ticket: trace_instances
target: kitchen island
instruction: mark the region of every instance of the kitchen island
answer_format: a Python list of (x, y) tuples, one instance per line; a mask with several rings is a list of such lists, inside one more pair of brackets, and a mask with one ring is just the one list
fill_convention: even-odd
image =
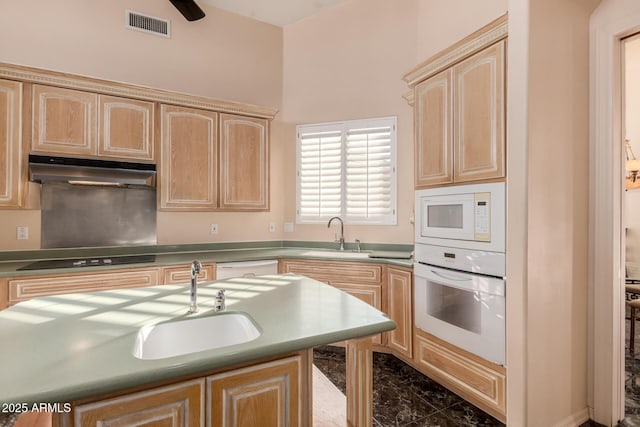
[[(54, 424), (85, 425), (81, 412), (100, 406), (101, 402), (121, 401), (134, 393), (138, 397), (186, 384), (197, 402), (197, 413), (183, 409), (168, 410), (175, 426), (182, 422), (212, 422), (211, 408), (219, 407), (213, 399), (216, 381), (233, 377), (239, 370), (243, 376), (254, 366), (276, 368), (282, 363), (297, 367), (291, 371), (299, 384), (288, 384), (298, 390), (283, 408), (290, 412), (299, 405), (296, 425), (310, 425), (310, 389), (311, 347), (347, 339), (348, 366), (347, 417), (350, 425), (369, 425), (371, 421), (371, 352), (369, 335), (394, 329), (395, 324), (376, 309), (333, 287), (302, 276), (288, 274), (234, 279), (203, 283), (198, 287), (200, 313), (190, 316), (185, 314), (189, 304), (189, 291), (184, 285), (141, 288), (43, 297), (21, 303), (0, 312), (0, 340), (6, 344), (0, 352), (0, 404), (13, 405), (14, 413), (37, 404), (54, 410)], [(231, 312), (245, 313), (261, 333), (258, 337), (245, 343), (166, 358), (142, 360), (133, 354), (139, 330), (144, 326), (196, 317), (225, 315)], [(227, 289), (226, 313), (214, 313), (215, 296), (219, 288)], [(290, 388), (274, 385), (279, 399), (283, 393), (291, 398)], [(233, 399), (232, 392), (222, 390), (225, 399)], [(154, 416), (148, 407), (138, 413)], [(255, 406), (239, 406), (250, 412)], [(291, 381), (290, 373), (280, 377)]]

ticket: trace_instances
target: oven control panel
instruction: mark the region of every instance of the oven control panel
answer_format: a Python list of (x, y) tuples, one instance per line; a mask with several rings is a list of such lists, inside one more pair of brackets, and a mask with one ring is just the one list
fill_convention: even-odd
[(415, 244), (415, 258), (416, 262), (438, 266), (457, 270), (482, 274), (498, 277), (505, 277), (506, 261), (505, 253), (499, 252), (480, 251), (424, 244)]

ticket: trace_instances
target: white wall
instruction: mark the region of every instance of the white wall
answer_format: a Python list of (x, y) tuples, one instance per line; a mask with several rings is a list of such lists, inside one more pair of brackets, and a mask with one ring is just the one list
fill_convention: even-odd
[[(352, 0), (284, 28), (284, 87), (282, 119), (293, 128), (297, 124), (388, 116), (398, 116), (398, 224), (394, 226), (349, 226), (345, 228), (345, 239), (350, 242), (357, 238), (366, 243), (374, 242), (413, 243), (413, 226), (410, 221), (413, 214), (414, 181), (413, 174), (413, 110), (402, 97), (409, 89), (401, 77), (416, 65), (436, 53), (468, 35), (506, 12), (507, 0), (495, 0), (479, 2), (471, 0), (397, 0), (392, 2), (385, 0)], [(333, 240), (333, 233), (324, 225), (296, 225), (295, 233), (285, 233), (284, 239)], [(288, 195), (284, 209), (284, 221), (295, 222), (295, 179), (286, 180), (284, 191)], [(295, 136), (292, 132), (287, 140), (286, 176), (295, 178)]]
[[(205, 4), (201, 5), (208, 16), (199, 21), (188, 23), (168, 1), (122, 0), (97, 1), (71, 0), (11, 2), (0, 0), (0, 62), (29, 66), (234, 101), (282, 109), (282, 28), (220, 10)], [(281, 239), (281, 224), (284, 195), (280, 190), (283, 180), (281, 132), (277, 117), (273, 125), (271, 159), (271, 212), (250, 215), (229, 213), (177, 213), (159, 212), (157, 235), (159, 244), (242, 240), (266, 240)], [(31, 184), (29, 209), (18, 211), (0, 210), (0, 250), (15, 249), (37, 249), (40, 245), (40, 219), (38, 185)], [(125, 29), (124, 18), (127, 9), (171, 20), (172, 35), (170, 39)], [(16, 240), (16, 226), (29, 226), (30, 240)], [(220, 232), (214, 236), (209, 234), (209, 223), (218, 223)], [(276, 233), (268, 233), (269, 222), (275, 222), (279, 228)]]

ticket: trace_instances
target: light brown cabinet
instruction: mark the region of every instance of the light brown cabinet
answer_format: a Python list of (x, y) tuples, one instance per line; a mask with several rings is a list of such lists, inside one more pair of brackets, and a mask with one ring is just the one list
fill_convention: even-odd
[(33, 119), (31, 152), (35, 153), (56, 155), (154, 162), (154, 103), (69, 89), (39, 85), (33, 85)]
[(386, 284), (388, 301), (387, 310), (390, 319), (396, 323), (396, 329), (387, 332), (387, 345), (393, 352), (410, 361), (413, 357), (413, 338), (412, 334), (413, 330), (413, 301), (412, 270), (387, 266)]
[(160, 209), (167, 210), (201, 211), (214, 210), (218, 205), (218, 165), (217, 161), (218, 143), (218, 113), (190, 108), (161, 105), (161, 157), (159, 174), (160, 178), (159, 187)]
[(505, 93), (504, 62), (505, 41), (500, 41), (456, 65), (453, 69), (454, 83), (454, 131), (454, 182), (463, 182), (504, 177), (505, 155), (505, 119), (504, 91)]
[(453, 157), (452, 130), (452, 70), (448, 69), (434, 76), (419, 84), (415, 88), (414, 120), (415, 144), (415, 187), (419, 188), (436, 184), (449, 183), (453, 182)]
[(9, 207), (16, 208), (23, 207), (27, 189), (26, 165), (25, 161), (26, 153), (23, 152), (21, 120), (22, 114), (22, 99), (23, 83), (6, 80), (0, 80), (0, 154), (0, 202), (0, 207)]
[(97, 155), (97, 94), (70, 89), (38, 85), (33, 85), (33, 120), (31, 152), (36, 153), (66, 155), (93, 156)]
[(98, 99), (99, 131), (98, 157), (105, 158), (132, 160), (144, 162), (155, 162), (154, 129), (154, 104), (149, 102), (110, 96), (100, 95)]
[(446, 387), (503, 422), (506, 422), (506, 369), (502, 366), (496, 365), (420, 330), (415, 328), (414, 339), (416, 350), (414, 364), (416, 368)]
[(175, 427), (200, 427), (205, 425), (204, 388), (204, 379), (198, 379), (141, 392), (129, 394), (114, 398), (77, 406), (73, 410), (74, 426), (90, 427), (107, 426), (129, 427), (140, 426)]
[[(412, 72), (404, 77), (416, 79), (413, 88), (415, 148), (415, 188), (424, 188), (430, 186), (505, 178), (505, 40), (499, 39), (494, 43), (465, 58), (465, 50), (470, 42), (461, 44), (459, 49), (437, 55), (432, 62), (418, 67), (425, 70), (425, 78), (421, 81), (419, 72)], [(463, 58), (447, 67), (440, 67), (444, 57), (459, 57)]]
[[(27, 276), (21, 276), (12, 278), (0, 279), (0, 287), (6, 287), (8, 294), (8, 305), (38, 297), (73, 293), (151, 286), (159, 284), (159, 269), (154, 268), (115, 270), (96, 272)], [(2, 280), (7, 284), (2, 286)]]
[(307, 371), (300, 356), (291, 357), (212, 376), (207, 378), (207, 408), (209, 412), (208, 425), (220, 427), (253, 426), (288, 427), (306, 426), (310, 424), (306, 409), (309, 393), (304, 388), (305, 382), (303, 378)]
[(53, 425), (72, 425), (86, 427), (111, 426), (126, 427), (142, 426), (175, 427), (230, 427), (255, 426), (286, 427), (311, 426), (311, 379), (312, 351), (305, 350), (282, 356), (277, 360), (257, 361), (250, 366), (226, 368), (219, 372), (185, 381), (120, 395), (116, 397), (95, 397), (93, 402), (83, 403), (92, 400), (86, 398), (82, 404), (71, 403), (71, 413), (53, 413)]
[(268, 140), (269, 129), (267, 120), (228, 114), (220, 114), (220, 208), (227, 210), (269, 210), (269, 151)]
[[(186, 266), (179, 266), (165, 267), (162, 269), (163, 279), (163, 284), (168, 285), (189, 283), (191, 276), (191, 265)], [(199, 282), (215, 280), (216, 270), (215, 264), (211, 263), (202, 264), (201, 270), (197, 277)]]
[[(303, 275), (331, 285), (358, 298), (381, 311), (387, 310), (383, 291), (383, 266), (379, 264), (343, 261), (337, 262), (313, 260), (294, 260), (286, 259), (279, 262), (279, 273), (294, 273)], [(377, 334), (373, 339), (373, 344), (384, 345), (382, 334)]]

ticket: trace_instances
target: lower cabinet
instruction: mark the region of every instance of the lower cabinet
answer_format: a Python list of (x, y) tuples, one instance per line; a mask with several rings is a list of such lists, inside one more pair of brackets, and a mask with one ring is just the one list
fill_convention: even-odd
[[(383, 266), (379, 264), (345, 261), (294, 260), (286, 259), (279, 262), (279, 273), (291, 273), (300, 274), (331, 285), (358, 298), (381, 311), (385, 311), (386, 305), (383, 293)], [(373, 339), (373, 344), (383, 345), (383, 334), (378, 334)]]
[(387, 267), (386, 282), (388, 303), (387, 308), (388, 316), (397, 324), (396, 329), (387, 332), (387, 346), (392, 350), (394, 354), (402, 356), (406, 360), (411, 361), (413, 357), (412, 333), (413, 329), (413, 276), (412, 269), (407, 269), (396, 267)]
[(268, 361), (186, 381), (77, 405), (72, 404), (71, 414), (53, 414), (53, 426), (69, 426), (82, 427), (116, 426), (121, 427), (147, 426), (162, 427), (248, 427), (252, 426), (269, 427), (311, 427), (311, 350), (305, 350), (277, 360)]
[(204, 400), (204, 379), (198, 379), (141, 392), (129, 394), (115, 398), (77, 406), (73, 410), (73, 425), (77, 427), (102, 426), (112, 426), (125, 427), (132, 426), (183, 427), (195, 427), (204, 426), (205, 413)]
[(140, 269), (112, 270), (107, 272), (103, 271), (99, 272), (30, 276), (23, 276), (5, 279), (8, 292), (8, 305), (38, 297), (82, 292), (151, 286), (159, 284), (159, 269), (155, 268)]
[(216, 375), (207, 378), (207, 406), (210, 412), (207, 418), (207, 426), (224, 427), (258, 426), (273, 427), (295, 427), (309, 424), (303, 420), (303, 406), (301, 400), (305, 395), (302, 386), (301, 376), (303, 375), (302, 362), (299, 355), (276, 361)]
[(414, 335), (414, 340), (416, 351), (413, 365), (419, 370), (462, 397), (503, 422), (506, 422), (506, 368), (492, 363), (452, 345), (434, 336), (420, 330), (416, 329)]

